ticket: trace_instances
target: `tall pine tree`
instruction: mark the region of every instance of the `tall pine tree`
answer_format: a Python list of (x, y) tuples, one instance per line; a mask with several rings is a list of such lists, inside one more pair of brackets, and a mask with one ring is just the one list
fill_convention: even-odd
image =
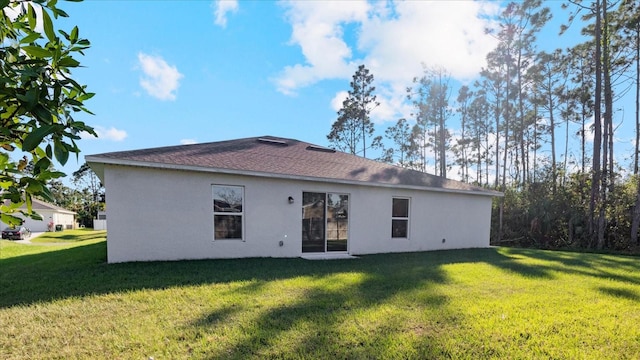
[[(374, 130), (374, 125), (370, 119), (370, 112), (380, 104), (376, 102), (375, 87), (373, 84), (374, 77), (364, 65), (360, 65), (352, 78), (347, 98), (343, 102), (343, 106), (338, 112), (338, 117), (332, 126), (331, 131), (327, 137), (332, 146), (339, 150), (349, 152), (353, 154), (361, 154), (366, 158), (366, 150), (376, 144), (375, 139), (368, 143), (367, 140), (373, 136)], [(362, 147), (359, 147), (360, 142)]]

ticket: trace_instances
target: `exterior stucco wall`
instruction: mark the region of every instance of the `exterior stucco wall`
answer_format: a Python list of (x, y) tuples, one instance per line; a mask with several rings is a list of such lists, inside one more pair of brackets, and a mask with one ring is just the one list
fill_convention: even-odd
[[(262, 178), (244, 176), (106, 165), (104, 175), (109, 211), (108, 262), (255, 257), (301, 257), (302, 209), (302, 192), (331, 192), (349, 194), (349, 254), (362, 254), (476, 247), (489, 247), (491, 197), (478, 196), (315, 182)], [(244, 186), (244, 240), (213, 240), (212, 184)], [(410, 227), (408, 239), (391, 239), (391, 205), (393, 196), (410, 197)], [(293, 205), (288, 202), (288, 196), (295, 198)]]
[[(488, 247), (490, 234), (491, 197), (486, 196), (468, 195), (449, 193), (386, 189), (377, 188), (373, 193), (368, 192), (358, 199), (359, 203), (357, 207), (361, 209), (358, 213), (353, 210), (353, 215), (362, 225), (357, 234), (351, 236), (351, 254), (364, 254), (381, 253)], [(407, 238), (391, 238), (392, 197), (410, 198), (409, 221), (409, 233)]]
[(29, 229), (34, 232), (41, 232), (48, 231), (48, 225), (50, 221), (54, 223), (54, 225), (62, 225), (64, 230), (68, 228), (68, 227), (75, 228), (75, 216), (72, 214), (64, 213), (52, 210), (40, 209), (34, 209), (42, 218), (42, 220), (37, 220), (29, 218), (19, 215), (18, 216), (24, 219), (23, 225)]
[(63, 229), (71, 229), (75, 228), (75, 215), (71, 214), (57, 212), (55, 213), (54, 213), (52, 218), (53, 218), (54, 225), (62, 225)]

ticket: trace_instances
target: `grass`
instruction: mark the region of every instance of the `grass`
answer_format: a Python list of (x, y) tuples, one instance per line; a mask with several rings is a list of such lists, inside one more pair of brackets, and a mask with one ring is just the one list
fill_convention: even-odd
[(91, 229), (79, 229), (77, 230), (66, 230), (58, 232), (46, 232), (35, 238), (29, 239), (33, 243), (67, 243), (80, 242), (99, 239), (105, 240), (106, 236), (106, 231), (94, 231)]
[(632, 257), (500, 248), (365, 256), (356, 260), (311, 261), (299, 259), (259, 259), (105, 264), (106, 242), (98, 238), (58, 246), (24, 245), (2, 240), (0, 247), (0, 359), (38, 358), (71, 359), (83, 358), (174, 359), (350, 358), (482, 359), (495, 358), (524, 359), (640, 359), (640, 260)]

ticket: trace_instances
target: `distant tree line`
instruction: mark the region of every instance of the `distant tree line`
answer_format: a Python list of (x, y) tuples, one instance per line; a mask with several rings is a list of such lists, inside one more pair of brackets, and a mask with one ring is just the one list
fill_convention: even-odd
[[(362, 64), (354, 74), (349, 93), (328, 136), (329, 141), (334, 148), (364, 156), (377, 150), (379, 160), (445, 177), (455, 174), (464, 181), (504, 192), (506, 197), (494, 201), (492, 240), (493, 244), (561, 248), (580, 248), (634, 251), (639, 250), (640, 202), (639, 150), (640, 136), (640, 3), (636, 0), (573, 0), (564, 5), (571, 10), (567, 25), (579, 18), (585, 26), (581, 31), (590, 41), (548, 53), (538, 49), (536, 37), (551, 17), (550, 11), (541, 0), (527, 0), (509, 3), (498, 17), (499, 27), (493, 34), (498, 41), (497, 47), (487, 55), (487, 64), (473, 84), (461, 86), (453, 99), (450, 75), (444, 67), (426, 67), (407, 91), (407, 98), (414, 108), (410, 118), (399, 119), (376, 137), (369, 113), (377, 106), (373, 76)], [(634, 143), (631, 152), (616, 145), (616, 126), (613, 120), (622, 98), (630, 91), (635, 94), (634, 123)], [(616, 159), (622, 159), (631, 166), (623, 167)]]
[(77, 213), (76, 220), (79, 225), (91, 228), (93, 227), (93, 220), (97, 218), (98, 211), (105, 210), (105, 190), (103, 185), (88, 164), (84, 163), (80, 168), (73, 173), (69, 186), (59, 180), (50, 181), (49, 186), (51, 197), (50, 199), (42, 198), (46, 201), (51, 201), (56, 205)]

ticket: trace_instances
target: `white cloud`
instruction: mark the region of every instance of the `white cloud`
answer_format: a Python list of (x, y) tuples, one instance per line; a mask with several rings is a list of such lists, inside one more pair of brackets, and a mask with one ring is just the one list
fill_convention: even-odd
[(494, 37), (485, 34), (485, 28), (494, 26), (484, 16), (498, 12), (497, 4), (466, 1), (408, 1), (392, 3), (392, 17), (382, 12), (375, 14), (362, 24), (362, 30), (357, 46), (368, 54), (364, 61), (380, 81), (403, 82), (410, 81), (413, 77), (422, 74), (422, 63), (429, 67), (442, 66), (455, 78), (463, 80), (475, 77), (485, 64), (486, 54), (495, 47), (497, 41)]
[(194, 139), (181, 139), (180, 142), (181, 145), (185, 145), (196, 144), (198, 143), (198, 141)]
[[(97, 139), (114, 141), (119, 142), (124, 140), (128, 135), (126, 131), (118, 129), (112, 126), (113, 127), (106, 128), (102, 126), (95, 126), (94, 130), (98, 136)], [(86, 139), (96, 139), (96, 137), (86, 132), (80, 134), (81, 138)]]
[(381, 104), (371, 111), (371, 119), (376, 123), (382, 123), (386, 121), (391, 121), (395, 123), (398, 119), (403, 118), (409, 120), (412, 118), (411, 114), (414, 110), (412, 105), (408, 102), (407, 103), (406, 83), (395, 82), (397, 83), (388, 83), (381, 86), (376, 84), (377, 101)]
[(138, 55), (139, 63), (143, 71), (143, 75), (140, 79), (140, 84), (147, 92), (150, 95), (161, 100), (176, 100), (176, 92), (179, 86), (179, 82), (183, 75), (178, 71), (176, 67), (168, 64), (162, 57), (149, 55), (141, 52)]
[(96, 139), (96, 136), (93, 135), (85, 131), (83, 131), (79, 133), (80, 138), (83, 139)]
[(211, 5), (214, 9), (214, 13), (215, 17), (214, 23), (220, 27), (225, 28), (227, 23), (227, 14), (231, 13), (235, 13), (239, 10), (238, 0), (217, 0)]
[(499, 12), (499, 4), (491, 1), (392, 1), (384, 2), (360, 0), (356, 1), (288, 1), (284, 3), (287, 13), (286, 19), (292, 26), (291, 44), (299, 46), (304, 57), (304, 63), (293, 64), (285, 67), (274, 81), (279, 91), (290, 95), (302, 88), (326, 79), (349, 79), (359, 64), (365, 64), (375, 77), (375, 83), (381, 104), (372, 114), (373, 118), (392, 120), (398, 116), (408, 116), (405, 98), (406, 87), (411, 85), (411, 79), (424, 73), (422, 63), (429, 67), (444, 66), (454, 79), (464, 81), (475, 77), (486, 63), (486, 54), (496, 47), (496, 39), (484, 33), (486, 28), (494, 28), (495, 24), (488, 19)]
[(331, 101), (331, 107), (334, 111), (338, 111), (342, 108), (344, 100), (348, 97), (348, 92), (346, 91), (339, 91), (334, 97)]
[(41, 5), (31, 1), (27, 3), (25, 2), (11, 2), (5, 7), (2, 10), (12, 21), (16, 19), (19, 15), (26, 12), (28, 8), (28, 4), (32, 6), (35, 12), (36, 16), (36, 26), (34, 30), (40, 33), (44, 38), (44, 26), (42, 18), (42, 13), (43, 9)]
[(292, 35), (290, 41), (291, 45), (299, 45), (307, 63), (287, 66), (275, 80), (278, 90), (286, 94), (294, 94), (298, 88), (315, 83), (323, 79), (334, 78), (342, 78), (350, 76), (355, 65), (349, 62), (353, 53), (343, 38), (345, 24), (365, 21), (370, 7), (366, 1), (291, 1), (284, 3), (287, 10), (286, 18), (292, 24)]

